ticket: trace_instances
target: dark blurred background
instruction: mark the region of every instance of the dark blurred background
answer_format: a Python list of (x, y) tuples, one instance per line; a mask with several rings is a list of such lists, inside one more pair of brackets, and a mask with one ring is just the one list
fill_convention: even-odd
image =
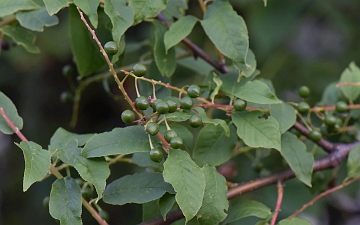
[[(300, 0), (296, 1), (276, 0), (269, 0), (266, 8), (261, 0), (232, 1), (232, 3), (240, 15), (244, 17), (249, 32), (250, 48), (254, 51), (262, 78), (272, 79), (278, 97), (287, 101), (298, 101), (297, 90), (302, 85), (308, 85), (312, 92), (309, 102), (313, 104), (320, 100), (322, 91), (331, 82), (336, 81), (352, 60), (360, 66), (360, 0)], [(42, 51), (36, 55), (28, 53), (20, 46), (14, 46), (10, 41), (10, 50), (0, 52), (0, 90), (12, 99), (24, 121), (23, 133), (28, 139), (36, 142), (46, 148), (52, 135), (59, 126), (72, 132), (79, 133), (104, 132), (123, 125), (120, 119), (120, 113), (127, 106), (113, 100), (104, 90), (101, 82), (92, 84), (85, 90), (81, 100), (79, 121), (75, 129), (69, 126), (73, 105), (60, 103), (59, 96), (64, 91), (71, 91), (68, 81), (61, 73), (62, 67), (67, 64), (74, 66), (71, 53), (68, 26), (68, 8), (59, 12), (60, 23), (53, 27), (45, 28), (45, 32), (38, 34), (36, 43)], [(26, 192), (22, 192), (22, 181), (24, 166), (22, 151), (12, 143), (20, 141), (16, 136), (6, 136), (0, 133), (0, 225), (45, 224), (56, 224), (42, 204), (42, 199), (49, 194), (53, 178), (34, 185)], [(348, 221), (358, 218), (358, 211), (350, 212), (334, 203), (330, 199), (311, 208), (305, 216), (312, 218), (313, 224), (323, 225), (348, 224), (360, 224), (360, 222)], [(136, 205), (109, 207), (100, 203), (110, 214), (110, 224), (134, 224), (141, 221), (141, 207)], [(308, 190), (296, 181), (287, 182), (288, 187), (296, 186), (300, 187), (297, 194), (287, 196), (293, 207), (282, 210), (291, 213), (309, 200), (311, 195)], [(129, 30), (126, 34), (127, 43), (150, 39), (150, 22)], [(213, 47), (204, 38), (201, 28), (198, 24), (195, 31), (189, 37), (207, 51)], [(123, 164), (114, 166), (116, 172), (108, 180), (113, 180), (120, 175), (130, 173), (134, 168)], [(269, 196), (270, 207), (275, 204), (276, 195), (267, 193), (276, 193), (275, 187), (270, 187), (254, 193), (260, 195)], [(201, 17), (197, 1), (189, 1), (190, 13)], [(97, 224), (84, 209), (84, 224)], [(131, 63), (137, 62), (139, 56), (135, 54), (126, 60)], [(247, 171), (240, 171), (241, 180), (247, 180)], [(345, 203), (358, 205), (353, 197)], [(356, 195), (355, 187), (347, 192)], [(351, 198), (345, 194), (340, 199)], [(333, 218), (327, 215), (338, 215)]]

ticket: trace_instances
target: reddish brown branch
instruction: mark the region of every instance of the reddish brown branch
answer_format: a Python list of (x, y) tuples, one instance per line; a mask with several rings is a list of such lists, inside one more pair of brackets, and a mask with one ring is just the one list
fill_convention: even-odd
[(283, 197), (283, 185), (282, 181), (279, 180), (277, 183), (278, 195), (277, 203), (275, 208), (275, 212), (270, 225), (275, 225), (276, 221), (278, 215), (280, 210)]
[(18, 127), (15, 126), (15, 125), (7, 115), (4, 110), (4, 109), (0, 107), (0, 113), (5, 120), (9, 126), (19, 138), (23, 141), (28, 142), (28, 140), (26, 138), (21, 132)]

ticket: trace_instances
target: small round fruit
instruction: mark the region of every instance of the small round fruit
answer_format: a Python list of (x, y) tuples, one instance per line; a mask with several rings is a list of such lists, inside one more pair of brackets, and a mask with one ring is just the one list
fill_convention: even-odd
[(153, 136), (156, 135), (159, 131), (159, 125), (157, 123), (153, 122), (149, 122), (146, 127), (146, 130), (149, 134)]
[(167, 142), (170, 142), (171, 139), (175, 137), (177, 137), (177, 133), (173, 130), (169, 130), (164, 133), (164, 137)]
[(139, 64), (135, 64), (132, 69), (133, 70), (132, 73), (138, 77), (141, 77), (145, 75), (147, 71), (147, 69), (145, 65), (138, 63)]
[(76, 178), (75, 180), (77, 184), (78, 184), (80, 188), (84, 185), (85, 181), (81, 178)]
[(310, 89), (306, 86), (303, 86), (299, 88), (298, 93), (300, 97), (305, 98), (309, 97), (310, 93)]
[(61, 102), (65, 103), (69, 103), (73, 102), (74, 98), (73, 94), (72, 93), (68, 91), (65, 91), (61, 93), (60, 98)]
[(191, 109), (194, 103), (192, 98), (188, 97), (189, 96), (184, 96), (181, 100), (181, 108), (187, 110)]
[(200, 96), (200, 87), (197, 85), (190, 85), (187, 90), (187, 94), (192, 98), (196, 98)]
[(143, 96), (139, 96), (139, 97), (135, 99), (135, 106), (140, 110), (146, 110), (149, 106), (149, 102), (147, 97)]
[(49, 204), (50, 198), (49, 196), (46, 196), (43, 200), (42, 202), (44, 207), (47, 209), (49, 208)]
[(264, 167), (263, 163), (259, 162), (253, 162), (251, 165), (251, 166), (254, 171), (254, 172), (259, 173), (264, 169)]
[(332, 127), (328, 127), (328, 131), (332, 133), (338, 133), (341, 127), (342, 126), (338, 123), (337, 123)]
[(304, 114), (309, 112), (310, 108), (309, 104), (305, 102), (300, 102), (299, 104), (298, 102), (297, 110), (299, 113)]
[(171, 100), (167, 100), (166, 102), (168, 105), (169, 109), (168, 113), (172, 113), (176, 111), (177, 109), (177, 103), (175, 101)]
[(150, 155), (149, 155), (151, 160), (155, 162), (160, 163), (163, 159), (163, 154), (161, 150), (162, 149), (156, 148), (155, 149), (151, 149), (150, 151)]
[(337, 112), (346, 112), (348, 110), (348, 106), (346, 102), (342, 101), (338, 101), (340, 102), (337, 102), (335, 107)]
[(242, 111), (246, 109), (247, 103), (247, 102), (241, 99), (237, 99), (234, 103), (234, 109), (237, 111)]
[(132, 123), (134, 121), (135, 117), (135, 113), (133, 111), (129, 110), (126, 110), (122, 112), (121, 117), (122, 121), (125, 123)]
[(162, 99), (156, 99), (156, 100), (152, 102), (152, 107), (155, 112), (156, 110), (156, 106), (158, 102), (163, 101)]
[(202, 125), (203, 124), (202, 119), (200, 116), (196, 115), (192, 115), (189, 120), (190, 124), (191, 127), (196, 128)]
[(337, 122), (337, 118), (335, 116), (331, 115), (327, 115), (324, 120), (325, 125), (329, 127), (331, 127), (335, 126), (335, 125)]
[(310, 130), (309, 137), (310, 139), (317, 142), (317, 141), (321, 140), (322, 136), (321, 132), (317, 130), (312, 130), (311, 132)]
[(113, 41), (111, 41), (107, 42), (104, 46), (105, 52), (109, 55), (114, 55), (118, 52), (118, 48), (117, 44)]
[(93, 191), (91, 187), (87, 186), (87, 187), (81, 189), (81, 191), (82, 197), (88, 201), (91, 200), (92, 196), (93, 198)]
[(109, 220), (109, 215), (106, 211), (102, 210), (98, 212), (99, 216), (103, 219), (108, 222)]
[(73, 71), (74, 72), (72, 67), (70, 67), (72, 66), (68, 64), (66, 65), (62, 68), (62, 74), (66, 77), (71, 77), (73, 75)]
[(170, 146), (175, 149), (181, 148), (183, 145), (183, 139), (177, 136), (178, 137), (173, 137), (170, 141)]
[(1, 43), (1, 49), (5, 51), (9, 50), (10, 48), (9, 42), (8, 42), (4, 40), (2, 40)]
[(162, 114), (164, 114), (168, 112), (169, 111), (169, 107), (167, 103), (164, 101), (162, 100), (158, 102), (155, 107), (157, 113)]

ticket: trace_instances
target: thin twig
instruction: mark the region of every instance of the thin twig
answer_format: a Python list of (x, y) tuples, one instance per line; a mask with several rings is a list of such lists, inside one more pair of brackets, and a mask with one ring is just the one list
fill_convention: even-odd
[(275, 208), (275, 212), (271, 221), (271, 224), (269, 225), (275, 225), (276, 221), (278, 215), (280, 210), (283, 197), (283, 185), (282, 181), (279, 180), (277, 183), (278, 195), (277, 203)]

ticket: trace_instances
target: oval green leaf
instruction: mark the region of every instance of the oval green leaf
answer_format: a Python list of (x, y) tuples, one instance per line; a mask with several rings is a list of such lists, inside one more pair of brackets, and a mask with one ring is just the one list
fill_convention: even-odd
[[(5, 113), (18, 129), (21, 130), (23, 127), (23, 121), (21, 117), (18, 114), (16, 107), (10, 99), (2, 92), (0, 92), (0, 108), (2, 108)], [(5, 134), (13, 134), (14, 132), (10, 127), (4, 117), (0, 115), (0, 131), (4, 133)]]

